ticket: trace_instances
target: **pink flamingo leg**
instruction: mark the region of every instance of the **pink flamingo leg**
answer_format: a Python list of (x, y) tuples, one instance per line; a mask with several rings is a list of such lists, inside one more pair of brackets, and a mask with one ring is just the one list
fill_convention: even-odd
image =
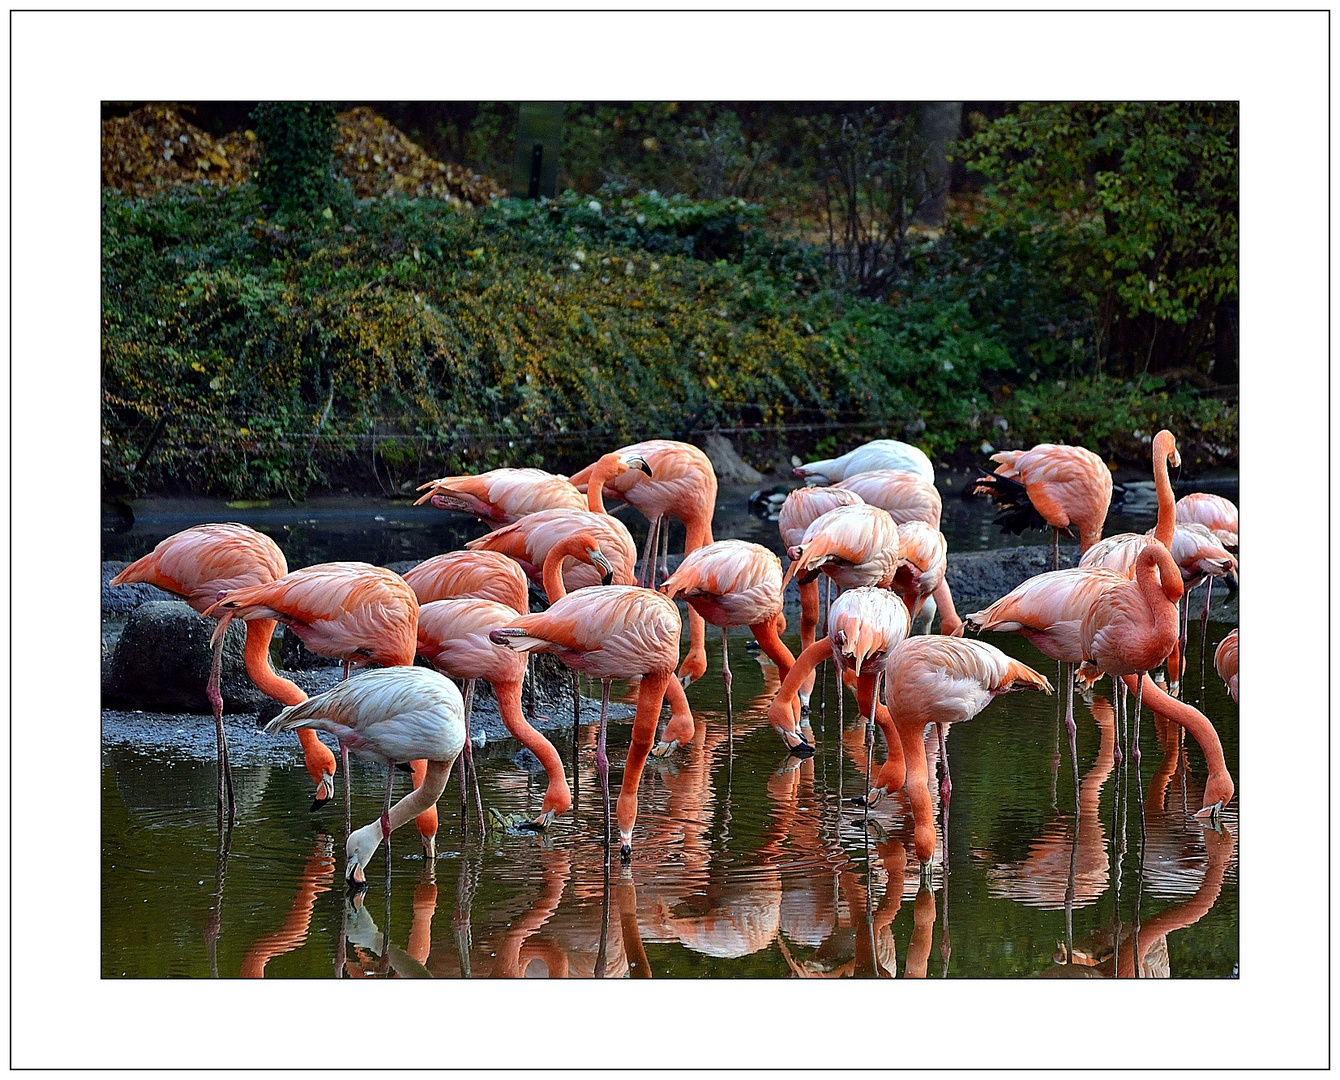
[(602, 693), (596, 757), (601, 785), (603, 816), (603, 828), (602, 841), (604, 848), (605, 864), (607, 868), (610, 860), (610, 832), (611, 816), (609, 790), (608, 759), (606, 751), (606, 723), (611, 681), (605, 678), (602, 682)]
[(221, 657), (225, 636), (221, 634), (214, 648), (206, 692), (211, 705), (216, 728), (217, 768), (217, 816), (222, 823), (226, 798), (229, 821), (237, 812), (227, 748), (226, 734), (222, 719), (222, 708), (223, 704), (220, 687)]

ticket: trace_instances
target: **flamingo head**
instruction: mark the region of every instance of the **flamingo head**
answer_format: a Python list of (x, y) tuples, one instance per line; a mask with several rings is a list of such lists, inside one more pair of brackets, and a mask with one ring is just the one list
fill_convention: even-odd
[(367, 886), (364, 870), (382, 841), (382, 829), (380, 819), (351, 833), (346, 844), (346, 864), (345, 879), (351, 889), (361, 889)]
[(1195, 816), (1200, 820), (1208, 819), (1212, 825), (1217, 825), (1220, 813), (1234, 795), (1234, 785), (1226, 770), (1209, 775), (1206, 782), (1202, 808)]
[(600, 569), (602, 573), (601, 582), (602, 586), (611, 584), (613, 580), (613, 568), (607, 557), (603, 553), (598, 546), (593, 546), (586, 549), (586, 553), (592, 565)]

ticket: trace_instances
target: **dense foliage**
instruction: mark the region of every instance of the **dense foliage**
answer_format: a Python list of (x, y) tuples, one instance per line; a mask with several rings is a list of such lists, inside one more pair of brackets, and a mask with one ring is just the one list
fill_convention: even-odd
[(261, 152), (254, 178), (266, 204), (288, 211), (320, 211), (336, 194), (333, 159), (337, 110), (333, 103), (309, 102), (260, 102), (253, 115)]
[(1097, 370), (1127, 374), (1194, 365), (1209, 368), (1215, 316), (1222, 302), (1237, 297), (1238, 113), (1236, 103), (1119, 103), (1027, 103), (983, 128), (963, 146), (969, 167), (986, 179), (982, 227), (1005, 243), (1027, 242), (1044, 251), (1046, 265), (1059, 286), (1082, 301), (1090, 324)]
[(985, 439), (998, 446), (1067, 438), (1137, 461), (1149, 432), (1168, 422), (1210, 461), (1235, 454), (1236, 408), (1165, 387), (1160, 380), (1075, 379), (1065, 318), (1028, 336), (1021, 327), (1044, 305), (1013, 251), (968, 236), (918, 241), (904, 288), (890, 301), (859, 297), (834, 286), (816, 250), (770, 236), (761, 209), (736, 197), (702, 201), (614, 187), (544, 203), (505, 199), (472, 214), (435, 199), (338, 200), (330, 214), (268, 214), (252, 184), (225, 191), (187, 188), (144, 200), (103, 193), (103, 439), (105, 480), (140, 491), (193, 489), (247, 497), (354, 485), (402, 491), (441, 471), (509, 464), (581, 465), (603, 447), (652, 436), (684, 437), (713, 427), (749, 429), (741, 448), (766, 469), (782, 452), (833, 449), (880, 433), (913, 439), (937, 456), (975, 460)]

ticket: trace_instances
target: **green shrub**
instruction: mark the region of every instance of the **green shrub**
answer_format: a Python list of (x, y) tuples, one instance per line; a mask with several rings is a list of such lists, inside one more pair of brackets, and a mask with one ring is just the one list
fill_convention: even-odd
[(333, 158), (336, 107), (334, 103), (310, 102), (261, 102), (251, 116), (261, 148), (260, 158), (254, 177), (264, 202), (281, 210), (315, 212), (329, 205), (335, 194)]

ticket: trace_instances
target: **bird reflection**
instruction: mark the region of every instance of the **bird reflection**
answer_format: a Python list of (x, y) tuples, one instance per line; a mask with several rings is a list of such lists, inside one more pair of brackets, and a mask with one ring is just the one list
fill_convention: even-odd
[(317, 835), (312, 853), (308, 857), (300, 877), (297, 891), (284, 924), (277, 930), (255, 940), (243, 957), (239, 974), (244, 978), (263, 978), (266, 964), (275, 957), (293, 951), (304, 944), (308, 936), (316, 897), (330, 889), (334, 880), (335, 863), (332, 838), (324, 833)]
[[(395, 946), (377, 926), (365, 902), (367, 894), (359, 890), (346, 897), (341, 932), (352, 951), (345, 959), (344, 974), (352, 978), (380, 977), (431, 978), (431, 974), (421, 961), (408, 950)], [(411, 950), (416, 939), (421, 943), (427, 938), (436, 900), (436, 887), (431, 892), (432, 904), (416, 902), (410, 934)], [(389, 926), (389, 890), (385, 923)], [(421, 900), (416, 889), (416, 901)]]
[[(1220, 830), (1205, 829), (1203, 833), (1206, 856), (1206, 865), (1199, 886), (1190, 898), (1142, 921), (1138, 928), (1139, 978), (1167, 978), (1171, 976), (1167, 940), (1168, 935), (1193, 925), (1212, 909), (1218, 898), (1235, 849), (1235, 835), (1226, 827)], [(1114, 970), (1117, 978), (1136, 977), (1135, 927), (1123, 923), (1114, 928), (1110, 922), (1077, 942), (1074, 951), (1074, 963), (1094, 969), (1099, 976), (1112, 977)]]
[(1100, 743), (1096, 761), (1080, 782), (1078, 844), (1074, 845), (1073, 815), (1059, 815), (1044, 825), (1042, 835), (1030, 844), (1030, 854), (1021, 862), (995, 865), (986, 869), (990, 895), (1004, 897), (1047, 910), (1063, 909), (1072, 881), (1072, 844), (1075, 848), (1073, 872), (1073, 908), (1082, 908), (1095, 902), (1107, 890), (1110, 867), (1106, 839), (1099, 811), (1101, 791), (1114, 767), (1115, 717), (1112, 703), (1104, 697), (1095, 696), (1089, 708), (1099, 729)]

